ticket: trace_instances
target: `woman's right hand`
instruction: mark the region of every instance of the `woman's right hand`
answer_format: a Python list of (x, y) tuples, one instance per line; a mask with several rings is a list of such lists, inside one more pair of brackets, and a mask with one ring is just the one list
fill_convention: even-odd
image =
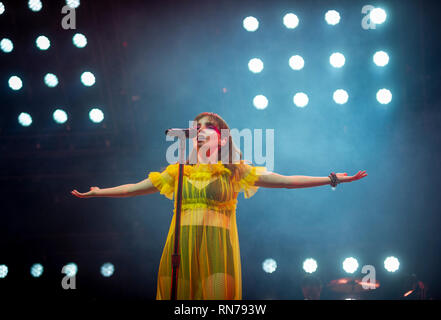
[(76, 190), (71, 191), (72, 194), (80, 198), (88, 198), (92, 197), (97, 196), (97, 191), (101, 189), (100, 188), (95, 186), (96, 187), (91, 187), (89, 192), (83, 193), (81, 193)]

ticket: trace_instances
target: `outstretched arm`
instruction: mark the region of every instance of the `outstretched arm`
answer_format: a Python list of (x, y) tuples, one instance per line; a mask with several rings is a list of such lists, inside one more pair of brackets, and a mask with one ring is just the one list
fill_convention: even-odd
[(99, 189), (99, 187), (91, 187), (89, 192), (81, 193), (76, 190), (71, 191), (72, 194), (80, 198), (101, 197), (129, 197), (154, 193), (159, 191), (152, 183), (149, 178), (146, 179), (134, 184), (129, 184), (121, 185), (116, 187)]
[[(292, 176), (286, 176), (271, 172), (271, 173), (260, 175), (258, 181), (256, 181), (255, 185), (260, 187), (273, 188), (301, 188), (314, 187), (323, 185), (327, 185), (331, 183), (331, 179), (328, 177), (322, 177), (302, 176), (298, 175)], [(347, 173), (336, 173), (337, 177), (342, 183), (347, 182), (358, 180), (367, 176), (366, 171), (359, 171), (356, 175), (352, 176), (348, 176)]]

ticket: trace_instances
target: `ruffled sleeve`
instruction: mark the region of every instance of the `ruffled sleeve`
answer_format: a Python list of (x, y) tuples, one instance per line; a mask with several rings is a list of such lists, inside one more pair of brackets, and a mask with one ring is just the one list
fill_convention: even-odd
[(244, 198), (247, 199), (253, 196), (257, 191), (259, 187), (255, 186), (255, 182), (259, 179), (259, 176), (268, 173), (266, 167), (262, 166), (255, 166), (248, 164), (244, 162), (240, 162), (242, 163), (237, 164), (238, 172), (234, 181), (233, 185), (236, 192), (244, 192)]
[(169, 199), (173, 201), (173, 197), (175, 188), (175, 183), (177, 176), (179, 163), (175, 163), (177, 164), (172, 164), (168, 165), (164, 171), (160, 172), (150, 172), (148, 176), (154, 186), (159, 190), (160, 194), (162, 194)]

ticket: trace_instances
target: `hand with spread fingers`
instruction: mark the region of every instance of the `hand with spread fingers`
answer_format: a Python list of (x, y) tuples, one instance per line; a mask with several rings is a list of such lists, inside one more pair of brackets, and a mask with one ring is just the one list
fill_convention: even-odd
[(352, 176), (348, 176), (347, 173), (336, 173), (336, 175), (339, 181), (343, 183), (346, 182), (350, 182), (362, 179), (368, 175), (365, 170), (364, 171), (360, 171), (356, 174)]

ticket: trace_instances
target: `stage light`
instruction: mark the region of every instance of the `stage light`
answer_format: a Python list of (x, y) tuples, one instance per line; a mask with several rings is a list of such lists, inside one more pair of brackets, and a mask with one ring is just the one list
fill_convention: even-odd
[(21, 89), (23, 85), (22, 80), (17, 76), (11, 76), (8, 81), (9, 86), (12, 90), (16, 91)]
[(42, 2), (39, 0), (29, 0), (28, 3), (28, 5), (29, 9), (35, 12), (37, 12), (41, 10), (42, 8)]
[(78, 268), (76, 264), (74, 263), (69, 263), (65, 265), (62, 270), (64, 271), (61, 271), (69, 277), (73, 277), (76, 276), (77, 272), (78, 272)]
[(6, 265), (2, 264), (1, 266), (0, 264), (0, 278), (5, 278), (7, 276), (8, 272), (8, 267)]
[(6, 53), (10, 53), (13, 49), (13, 44), (11, 40), (7, 38), (3, 38), (0, 42), (0, 47), (2, 51)]
[(299, 23), (299, 20), (297, 16), (293, 13), (287, 13), (283, 18), (283, 22), (287, 29), (293, 29), (297, 27)]
[(18, 120), (19, 124), (25, 127), (27, 127), (31, 125), (32, 123), (32, 117), (27, 113), (23, 112), (18, 116)]
[(388, 64), (389, 60), (389, 57), (387, 53), (383, 51), (379, 51), (375, 53), (373, 57), (373, 60), (376, 65), (382, 67)]
[(266, 259), (262, 264), (262, 267), (265, 272), (268, 273), (273, 273), (277, 268), (277, 264), (275, 260), (271, 258), (268, 258), (270, 259)]
[(102, 111), (98, 108), (94, 108), (90, 110), (89, 115), (90, 120), (95, 123), (99, 123), (103, 121), (104, 117), (104, 115)]
[(74, 8), (74, 9), (79, 7), (80, 3), (80, 0), (66, 0), (66, 5), (70, 7), (70, 8)]
[(343, 261), (343, 269), (348, 273), (353, 273), (357, 270), (359, 265), (357, 260), (355, 258), (351, 257), (347, 258)]
[(36, 43), (37, 47), (41, 50), (47, 50), (50, 46), (50, 41), (47, 37), (42, 35), (43, 36), (39, 36), (36, 40)]
[(334, 101), (338, 104), (345, 104), (348, 100), (348, 94), (345, 90), (341, 89), (339, 89), (334, 92), (333, 97)]
[(32, 276), (36, 278), (40, 277), (43, 273), (44, 269), (42, 265), (40, 263), (36, 263), (31, 266), (30, 272)]
[(109, 277), (113, 275), (115, 269), (113, 264), (111, 263), (106, 263), (101, 266), (101, 272), (102, 276), (107, 277)]
[(381, 103), (382, 104), (388, 104), (392, 100), (392, 96), (391, 92), (387, 89), (385, 89), (383, 88), (378, 91), (376, 95), (377, 101)]
[(381, 8), (374, 8), (374, 9), (370, 11), (369, 17), (371, 21), (375, 24), (380, 24), (384, 23), (387, 17), (386, 11)]
[(58, 80), (57, 76), (51, 73), (47, 73), (44, 78), (44, 81), (47, 86), (52, 88), (57, 86), (58, 84)]
[(0, 15), (4, 13), (5, 11), (5, 7), (3, 3), (1, 1), (0, 4)]
[(309, 103), (309, 99), (307, 95), (308, 94), (302, 93), (304, 92), (299, 92), (294, 95), (293, 100), (294, 104), (299, 107), (304, 107)]
[(336, 52), (338, 53), (333, 53), (330, 57), (330, 63), (333, 67), (337, 68), (341, 68), (345, 63), (345, 58), (343, 54)]
[(64, 110), (60, 109), (56, 109), (53, 113), (53, 118), (56, 123), (62, 124), (66, 122), (68, 118), (67, 114)]
[(255, 107), (256, 108), (260, 110), (265, 109), (268, 105), (268, 99), (263, 95), (256, 95), (253, 100), (253, 104)]
[(257, 30), (259, 26), (259, 22), (258, 21), (255, 17), (249, 16), (250, 17), (246, 17), (243, 21), (243, 26), (245, 29), (246, 30), (250, 32), (253, 32)]
[(303, 268), (305, 272), (310, 273), (314, 273), (317, 269), (317, 264), (316, 260), (315, 260), (311, 258), (307, 258), (303, 263)]
[(326, 12), (325, 17), (326, 22), (330, 25), (335, 25), (339, 23), (340, 19), (340, 13), (335, 10), (330, 10)]
[(254, 73), (259, 73), (263, 70), (264, 66), (262, 61), (261, 60), (257, 58), (254, 58), (249, 61), (248, 66), (249, 70)]
[(289, 66), (294, 70), (301, 70), (304, 66), (304, 59), (299, 55), (294, 55), (296, 56), (292, 56), (289, 60)]
[(400, 265), (399, 261), (396, 257), (390, 256), (385, 259), (384, 264), (385, 269), (389, 272), (394, 272), (398, 270)]
[(87, 39), (84, 35), (80, 33), (76, 33), (73, 37), (72, 40), (74, 45), (79, 48), (84, 48), (87, 44)]
[(81, 76), (81, 82), (86, 86), (91, 86), (95, 84), (95, 77), (92, 72), (87, 71), (85, 72), (83, 72)]

